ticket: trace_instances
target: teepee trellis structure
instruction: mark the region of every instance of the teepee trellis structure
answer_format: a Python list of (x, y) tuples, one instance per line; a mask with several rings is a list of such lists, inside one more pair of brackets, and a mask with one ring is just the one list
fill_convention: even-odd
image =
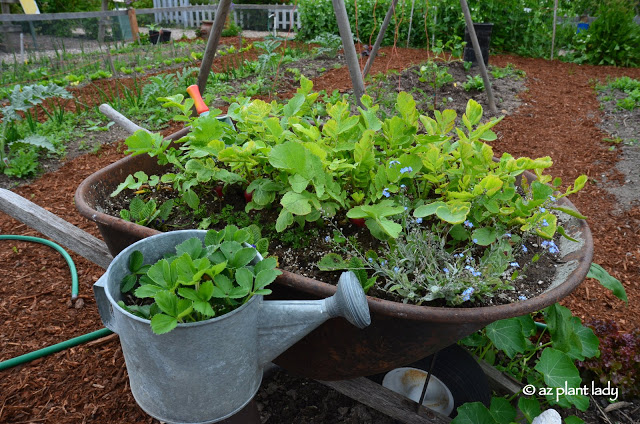
[[(361, 98), (365, 93), (364, 79), (370, 70), (379, 49), (392, 16), (395, 14), (398, 0), (392, 0), (375, 42), (363, 70), (361, 70), (349, 21), (344, 0), (332, 0), (335, 15), (340, 35), (357, 105), (364, 108), (361, 102)], [(210, 36), (204, 53), (198, 77), (198, 85), (200, 92), (204, 93), (208, 76), (211, 70), (226, 18), (227, 18), (232, 0), (220, 0)], [(477, 39), (466, 0), (460, 0), (461, 7), (477, 60), (487, 93), (491, 112), (496, 115), (497, 111), (487, 71)]]

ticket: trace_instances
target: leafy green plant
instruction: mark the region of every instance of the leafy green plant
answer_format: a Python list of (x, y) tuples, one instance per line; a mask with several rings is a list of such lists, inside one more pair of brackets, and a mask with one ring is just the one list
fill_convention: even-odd
[(90, 74), (89, 77), (92, 81), (100, 79), (111, 78), (113, 75), (109, 72), (101, 70), (95, 72)]
[(146, 202), (139, 197), (135, 197), (130, 201), (129, 210), (125, 209), (121, 210), (120, 213), (121, 218), (127, 221), (134, 222), (139, 225), (149, 225), (153, 222), (156, 227), (161, 227), (168, 217), (173, 206), (173, 199), (168, 200), (158, 207), (155, 199), (150, 199)]
[(432, 61), (428, 61), (427, 63), (419, 68), (419, 81), (428, 83), (433, 88), (433, 109), (437, 109), (437, 94), (439, 89), (445, 85), (453, 81), (453, 76), (448, 72), (448, 68), (444, 66), (438, 66), (436, 62)]
[(323, 33), (310, 40), (309, 43), (313, 44), (317, 44), (320, 46), (314, 48), (313, 53), (316, 56), (320, 56), (325, 55), (331, 58), (337, 57), (338, 52), (342, 47), (342, 43), (341, 39), (338, 35), (330, 33)]
[(253, 296), (270, 294), (271, 290), (265, 288), (281, 273), (276, 267), (276, 258), (261, 259), (258, 252), (265, 253), (269, 242), (261, 237), (257, 227), (242, 229), (230, 225), (219, 231), (211, 230), (207, 232), (203, 242), (197, 238), (188, 239), (175, 247), (175, 255), (161, 259), (153, 264), (145, 264), (142, 253), (134, 250), (129, 260), (130, 274), (123, 278), (120, 291), (131, 294), (140, 299), (152, 299), (154, 303), (143, 305), (126, 305), (121, 301), (117, 303), (129, 312), (149, 320), (154, 333), (163, 334), (173, 330), (179, 323), (201, 321), (230, 312), (248, 302)]
[(484, 82), (481, 76), (482, 75), (477, 75), (473, 76), (467, 75), (467, 82), (466, 82), (462, 84), (465, 91), (484, 91)]
[(508, 63), (505, 67), (502, 68), (494, 66), (490, 66), (490, 72), (494, 79), (501, 79), (509, 77), (513, 77), (517, 79), (523, 78), (527, 75), (525, 72), (516, 68), (512, 63)]
[(568, 60), (580, 63), (588, 63), (596, 65), (635, 66), (640, 65), (640, 27), (633, 21), (635, 13), (632, 3), (625, 0), (607, 0), (601, 2), (596, 13), (597, 19), (592, 23), (587, 31), (580, 32), (576, 37), (574, 48), (575, 52), (567, 56)]
[(0, 163), (0, 168), (4, 168), (3, 171), (5, 175), (17, 178), (24, 178), (34, 176), (38, 168), (38, 151), (32, 146), (25, 146), (13, 150), (6, 162)]
[[(509, 399), (493, 397), (490, 409), (478, 402), (465, 404), (458, 408), (458, 416), (451, 422), (456, 423), (472, 422), (469, 417), (481, 417), (481, 423), (506, 424), (513, 422), (519, 410), (529, 423), (540, 414), (543, 405), (559, 406), (565, 408), (573, 406), (584, 412), (589, 407), (589, 398), (582, 392), (574, 393), (567, 389), (581, 389), (582, 380), (575, 363), (599, 355), (598, 346), (598, 339), (590, 328), (583, 326), (579, 318), (572, 316), (571, 312), (565, 307), (555, 304), (542, 311), (537, 319), (542, 319), (546, 324), (536, 324), (532, 316), (528, 315), (494, 322), (481, 331), (463, 339), (460, 343), (468, 347), (479, 357), (494, 365), (499, 369), (511, 375), (517, 380), (527, 383), (526, 397), (520, 397), (515, 408)], [(538, 326), (544, 329), (539, 333)]]

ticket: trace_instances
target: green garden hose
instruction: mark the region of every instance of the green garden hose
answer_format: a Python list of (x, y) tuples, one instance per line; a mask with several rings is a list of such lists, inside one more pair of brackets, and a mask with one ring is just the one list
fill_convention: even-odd
[[(0, 362), (0, 371), (29, 362), (42, 357), (47, 356), (89, 341), (104, 337), (112, 333), (109, 329), (105, 328), (86, 334), (22, 355)], [(70, 269), (72, 284), (72, 300), (76, 299), (78, 295), (78, 277), (75, 265), (70, 255), (59, 245), (51, 241), (46, 239), (28, 236), (12, 235), (0, 235), (0, 240), (14, 240), (40, 243), (51, 247), (60, 253), (66, 261)]]
[(71, 275), (72, 285), (72, 300), (76, 299), (78, 295), (78, 277), (75, 265), (69, 254), (59, 245), (49, 240), (37, 237), (14, 235), (0, 235), (0, 240), (13, 240), (35, 242), (43, 244), (53, 248), (63, 256), (69, 267)]
[(112, 333), (112, 331), (106, 328), (102, 328), (102, 329), (86, 334), (67, 340), (57, 344), (53, 345), (19, 356), (0, 362), (0, 371), (35, 360), (36, 359), (73, 347), (80, 344), (104, 337)]

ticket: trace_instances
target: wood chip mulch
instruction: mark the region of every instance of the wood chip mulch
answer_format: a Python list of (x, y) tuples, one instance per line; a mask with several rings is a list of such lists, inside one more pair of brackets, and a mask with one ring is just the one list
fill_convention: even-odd
[[(640, 211), (638, 207), (618, 213), (615, 198), (606, 191), (601, 181), (606, 174), (609, 181), (622, 178), (614, 169), (619, 154), (601, 140), (608, 136), (596, 127), (602, 117), (593, 87), (593, 80), (605, 81), (607, 76), (627, 75), (640, 79), (640, 69), (586, 66), (506, 55), (491, 57), (492, 64), (503, 66), (510, 62), (527, 73), (527, 92), (521, 94), (523, 105), (498, 125), (499, 140), (493, 143), (497, 155), (506, 150), (515, 156), (551, 156), (555, 164), (550, 172), (567, 183), (583, 173), (591, 177), (586, 188), (571, 200), (588, 219), (595, 241), (595, 261), (624, 283), (630, 302), (627, 307), (592, 280), (587, 280), (563, 303), (583, 319), (612, 318), (626, 330), (640, 327), (640, 307), (638, 303), (640, 263)], [(105, 340), (84, 344), (0, 373), (0, 423), (157, 423), (137, 406), (128, 387), (128, 379), (119, 343), (115, 336)], [(80, 281), (80, 301), (72, 304), (69, 272), (64, 261), (49, 247), (29, 243), (3, 241), (0, 248), (0, 361), (102, 328), (91, 287), (104, 270), (73, 254)], [(76, 187), (91, 173), (123, 157), (119, 145), (107, 145), (99, 153), (81, 156), (28, 185), (17, 188), (16, 192), (95, 236), (100, 237), (95, 225), (80, 217), (74, 208), (73, 198)], [(401, 69), (425, 59), (425, 51), (400, 49), (396, 52), (385, 49), (386, 56), (377, 60), (374, 72), (393, 68)], [(316, 88), (347, 90), (351, 86), (346, 68), (330, 71), (316, 83)], [(0, 230), (1, 234), (41, 235), (5, 215), (0, 214)], [(277, 422), (277, 411), (266, 411), (272, 418), (269, 423)]]

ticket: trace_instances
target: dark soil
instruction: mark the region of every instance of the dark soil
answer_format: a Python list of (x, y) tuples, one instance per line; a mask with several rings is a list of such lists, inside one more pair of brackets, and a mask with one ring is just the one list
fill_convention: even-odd
[[(497, 155), (506, 150), (515, 156), (552, 156), (555, 164), (551, 172), (568, 181), (585, 172), (590, 178), (590, 184), (571, 201), (588, 217), (595, 244), (595, 260), (624, 284), (631, 303), (627, 307), (594, 280), (588, 279), (562, 303), (582, 318), (614, 319), (622, 329), (640, 328), (640, 305), (636, 302), (640, 289), (640, 209), (634, 205), (624, 209), (607, 189), (614, 181), (623, 187), (628, 178), (616, 167), (622, 156), (619, 148), (609, 151), (610, 144), (602, 139), (612, 137), (598, 128), (599, 123), (610, 119), (608, 112), (600, 109), (590, 81), (597, 79), (604, 83), (607, 76), (627, 75), (640, 79), (640, 69), (585, 66), (506, 55), (491, 57), (492, 63), (501, 66), (511, 63), (527, 72), (527, 91), (519, 95), (522, 105), (507, 116), (497, 128), (499, 138), (493, 145)], [(89, 423), (155, 423), (135, 404), (128, 386), (128, 378), (117, 336), (78, 346), (0, 373), (0, 422)], [(0, 359), (4, 360), (102, 327), (90, 287), (104, 271), (99, 267), (72, 253), (80, 278), (80, 302), (71, 303), (68, 270), (58, 254), (46, 247), (22, 242), (2, 242), (0, 253), (0, 269), (4, 283), (0, 287)], [(263, 422), (274, 423), (321, 422), (330, 423), (388, 423), (393, 421), (310, 380), (277, 373), (264, 381), (258, 396)], [(74, 189), (91, 173), (124, 156), (118, 144), (108, 144), (98, 152), (80, 156), (66, 162), (59, 169), (25, 185), (15, 188), (16, 192), (99, 238), (96, 226), (78, 215), (73, 204)], [(426, 59), (425, 51), (398, 48), (382, 50), (386, 55), (376, 61), (374, 72), (405, 69)], [(587, 423), (638, 422), (638, 402), (608, 413), (603, 403), (582, 415)], [(329, 69), (314, 81), (316, 89), (349, 91), (350, 85), (347, 69)], [(0, 230), (3, 234), (40, 235), (25, 225), (3, 215)]]

